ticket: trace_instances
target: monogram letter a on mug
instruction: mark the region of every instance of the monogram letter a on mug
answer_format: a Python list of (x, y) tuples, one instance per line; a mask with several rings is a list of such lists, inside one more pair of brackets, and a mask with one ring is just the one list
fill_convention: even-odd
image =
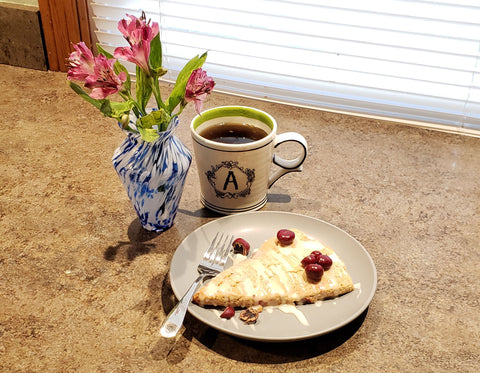
[(220, 164), (212, 165), (210, 170), (206, 171), (205, 174), (210, 184), (215, 191), (217, 197), (222, 198), (236, 198), (245, 197), (251, 194), (251, 186), (255, 179), (255, 169), (246, 168), (239, 166), (237, 161), (222, 161)]

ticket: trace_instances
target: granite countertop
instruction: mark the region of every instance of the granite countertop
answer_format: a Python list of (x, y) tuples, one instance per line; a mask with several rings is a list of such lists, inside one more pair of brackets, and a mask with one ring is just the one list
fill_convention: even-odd
[[(479, 307), (480, 265), (480, 139), (369, 119), (274, 104), (215, 93), (206, 101), (205, 108), (231, 104), (254, 106), (270, 113), (278, 120), (280, 132), (299, 131), (309, 142), (309, 154), (302, 173), (286, 175), (270, 189), (269, 202), (263, 210), (293, 212), (324, 220), (348, 232), (366, 248), (377, 266), (378, 289), (367, 311), (356, 320), (333, 333), (300, 342), (268, 343), (237, 339), (209, 327), (188, 315), (178, 338), (169, 340), (159, 337), (160, 325), (175, 303), (168, 276), (170, 262), (177, 245), (197, 227), (220, 217), (201, 208), (195, 164), (190, 169), (176, 222), (170, 230), (159, 234), (146, 232), (141, 227), (111, 164), (111, 156), (124, 137), (112, 119), (102, 117), (98, 111), (75, 95), (66, 84), (65, 74), (0, 65), (1, 100), (0, 155), (0, 371), (11, 372), (77, 371), (82, 372), (238, 372), (315, 371), (356, 372), (477, 372), (480, 355), (480, 316)], [(191, 148), (188, 126), (194, 115), (192, 106), (183, 113), (177, 135)]]

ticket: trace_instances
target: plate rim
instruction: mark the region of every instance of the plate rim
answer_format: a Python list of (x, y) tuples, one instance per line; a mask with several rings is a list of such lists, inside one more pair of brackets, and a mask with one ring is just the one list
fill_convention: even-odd
[(195, 313), (196, 308), (204, 309), (203, 308), (191, 302), (188, 307), (188, 312), (195, 318), (205, 324), (217, 330), (236, 337), (249, 340), (265, 342), (286, 342), (303, 340), (313, 338), (330, 333), (352, 322), (364, 312), (370, 305), (376, 292), (377, 287), (378, 277), (375, 264), (370, 254), (360, 242), (349, 233), (333, 224), (315, 217), (292, 212), (280, 211), (250, 211), (221, 217), (208, 222), (198, 227), (184, 238), (175, 250), (170, 263), (169, 270), (169, 278), (172, 290), (176, 297), (180, 299), (183, 294), (178, 294), (178, 290), (175, 286), (176, 282), (172, 275), (172, 267), (181, 247), (194, 235), (223, 220), (227, 220), (238, 219), (245, 215), (261, 215), (294, 216), (298, 218), (305, 219), (321, 224), (327, 225), (332, 229), (336, 230), (354, 242), (361, 250), (368, 260), (371, 265), (371, 274), (372, 286), (367, 297), (359, 308), (343, 321), (324, 330), (299, 336), (290, 336), (271, 337), (247, 335), (244, 333), (226, 329), (219, 325), (206, 319), (200, 315)]

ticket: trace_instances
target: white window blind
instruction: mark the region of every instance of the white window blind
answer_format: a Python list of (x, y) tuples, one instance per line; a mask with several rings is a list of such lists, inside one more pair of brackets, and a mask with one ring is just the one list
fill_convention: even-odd
[(165, 67), (170, 71), (166, 78), (172, 81), (188, 59), (207, 50), (209, 54), (205, 68), (217, 83), (216, 89), (231, 93), (308, 107), (402, 121), (462, 133), (480, 135), (480, 0), (434, 1), (422, 0), (340, 0), (336, 1), (318, 0), (236, 0), (155, 0), (138, 1), (116, 0), (96, 0), (91, 4), (99, 42), (108, 50), (126, 44), (117, 29), (117, 22), (127, 13), (139, 16), (141, 10), (160, 25)]

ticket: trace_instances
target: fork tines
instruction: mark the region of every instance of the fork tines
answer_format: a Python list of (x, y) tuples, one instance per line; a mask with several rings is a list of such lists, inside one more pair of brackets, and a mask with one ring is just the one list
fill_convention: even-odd
[(215, 265), (223, 266), (227, 258), (231, 248), (231, 244), (234, 237), (226, 233), (222, 233), (218, 232), (214, 238), (210, 247), (205, 254), (204, 259), (209, 262)]

